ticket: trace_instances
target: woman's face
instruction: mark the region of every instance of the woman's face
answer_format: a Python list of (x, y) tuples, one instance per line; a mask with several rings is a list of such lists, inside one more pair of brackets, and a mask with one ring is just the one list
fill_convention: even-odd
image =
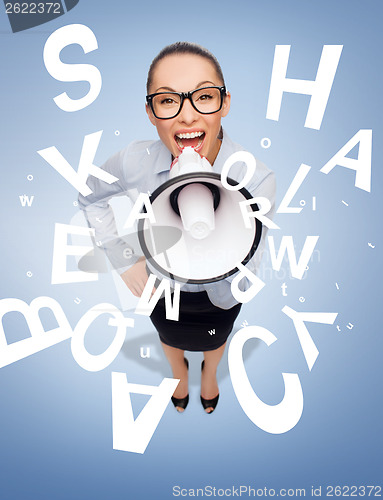
[[(212, 165), (213, 164), (220, 148), (221, 141), (217, 138), (221, 127), (221, 118), (228, 114), (230, 106), (230, 95), (226, 95), (221, 110), (212, 114), (202, 114), (195, 110), (189, 100), (185, 98), (181, 111), (175, 118), (163, 120), (157, 119), (147, 105), (146, 110), (152, 124), (156, 126), (159, 137), (174, 157), (179, 156), (184, 146), (191, 145), (201, 155), (206, 157)], [(214, 66), (207, 58), (192, 54), (175, 54), (167, 56), (159, 62), (155, 68), (149, 93), (172, 91), (177, 92), (188, 92), (201, 87), (214, 86), (222, 86), (223, 82), (219, 79)], [(182, 134), (195, 132), (196, 138), (192, 140), (185, 139)]]

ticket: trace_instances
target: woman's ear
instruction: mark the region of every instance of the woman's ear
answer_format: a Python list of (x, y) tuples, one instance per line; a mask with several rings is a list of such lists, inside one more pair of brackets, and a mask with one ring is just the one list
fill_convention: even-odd
[(156, 125), (155, 120), (155, 118), (148, 104), (146, 102), (145, 106), (146, 112), (148, 116), (150, 121), (154, 126)]
[(228, 113), (230, 109), (231, 97), (231, 96), (230, 92), (227, 92), (225, 97), (224, 98), (222, 109), (222, 117), (225, 117)]

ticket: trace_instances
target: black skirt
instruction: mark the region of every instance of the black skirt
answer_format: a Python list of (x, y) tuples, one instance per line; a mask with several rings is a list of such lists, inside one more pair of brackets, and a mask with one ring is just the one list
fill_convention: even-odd
[(165, 301), (164, 297), (159, 300), (150, 317), (152, 322), (157, 330), (161, 341), (165, 344), (179, 349), (191, 351), (205, 351), (214, 350), (222, 346), (226, 341), (232, 330), (234, 322), (240, 312), (241, 304), (238, 304), (227, 310), (214, 306), (210, 301), (207, 292), (184, 292), (180, 291), (179, 321), (166, 320)]

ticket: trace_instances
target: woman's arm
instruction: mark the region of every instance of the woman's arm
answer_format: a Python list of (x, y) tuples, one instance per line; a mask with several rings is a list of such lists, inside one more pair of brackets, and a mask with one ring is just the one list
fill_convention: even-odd
[(87, 184), (93, 192), (87, 198), (79, 194), (79, 206), (83, 212), (89, 226), (95, 230), (95, 239), (94, 244), (103, 249), (112, 265), (117, 271), (134, 296), (140, 297), (148, 279), (145, 258), (135, 254), (134, 249), (137, 245), (132, 244), (137, 238), (136, 234), (120, 237), (118, 233), (113, 210), (109, 203), (110, 199), (117, 196), (130, 196), (128, 183), (124, 180), (123, 161), (125, 156), (128, 152), (128, 148), (112, 156), (101, 168), (119, 178), (114, 184), (108, 184), (92, 176), (88, 177)]

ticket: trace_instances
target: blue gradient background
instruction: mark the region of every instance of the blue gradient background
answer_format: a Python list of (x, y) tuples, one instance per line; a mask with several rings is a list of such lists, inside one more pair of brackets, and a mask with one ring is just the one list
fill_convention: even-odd
[[(190, 353), (191, 401), (184, 415), (180, 415), (169, 405), (144, 455), (112, 450), (111, 371), (122, 371), (132, 383), (158, 385), (164, 376), (172, 376), (149, 318), (135, 316), (135, 328), (128, 331), (127, 340), (119, 356), (107, 369), (97, 373), (86, 372), (73, 360), (69, 340), (0, 370), (0, 499), (42, 499), (172, 498), (172, 485), (194, 488), (210, 485), (220, 488), (243, 485), (259, 488), (307, 488), (330, 485), (373, 485), (382, 483), (382, 344), (380, 314), (382, 299), (381, 244), (382, 153), (381, 94), (382, 5), (380, 1), (227, 0), (196, 3), (81, 0), (77, 7), (57, 20), (24, 32), (12, 34), (4, 11), (0, 13), (1, 69), (1, 179), (2, 221), (1, 298), (16, 297), (29, 303), (35, 297), (48, 294), (60, 303), (73, 326), (90, 307), (101, 302), (120, 303), (110, 276), (102, 275), (97, 283), (50, 285), (55, 222), (69, 224), (76, 211), (76, 191), (35, 152), (54, 145), (77, 170), (84, 135), (104, 130), (96, 158), (97, 165), (133, 140), (157, 138), (144, 112), (146, 73), (151, 60), (163, 46), (177, 40), (193, 40), (209, 48), (221, 63), (232, 98), (232, 109), (223, 123), (230, 136), (276, 171), (279, 203), (302, 162), (313, 168), (292, 202), (307, 201), (300, 215), (278, 215), (275, 219), (283, 231), (273, 233), (278, 244), (282, 234), (293, 235), (299, 251), (307, 235), (320, 235), (316, 252), (303, 281), (289, 278), (286, 260), (280, 272), (270, 272), (270, 259), (265, 254), (262, 268), (268, 284), (241, 312), (236, 325), (237, 331), (243, 321), (268, 328), (279, 339), (270, 347), (250, 340), (243, 350), (247, 372), (256, 393), (267, 404), (278, 404), (284, 393), (281, 372), (299, 373), (304, 395), (304, 409), (300, 422), (287, 434), (271, 435), (259, 429), (245, 415), (236, 399), (228, 374), (227, 351), (219, 368), (220, 401), (215, 414), (206, 417), (199, 403), (199, 353)], [(344, 44), (344, 48), (320, 131), (303, 128), (309, 101), (307, 96), (284, 94), (279, 122), (265, 119), (274, 50), (276, 44), (292, 44), (288, 77), (314, 80), (323, 44)], [(78, 45), (65, 48), (61, 56), (66, 62), (95, 64), (102, 73), (103, 85), (98, 99), (83, 111), (64, 113), (51, 99), (65, 90), (75, 99), (87, 92), (87, 83), (58, 83), (44, 68), (42, 53), (46, 39), (56, 28), (73, 23), (85, 24), (95, 32), (100, 49), (86, 55)], [(373, 129), (372, 193), (354, 187), (354, 172), (338, 166), (327, 176), (318, 171), (359, 129)], [(338, 312), (335, 325), (307, 324), (320, 354), (312, 370), (308, 370), (292, 321), (280, 311), (285, 304), (299, 311)], [(86, 344), (91, 352), (102, 352), (114, 334), (105, 314), (90, 327)], [(15, 342), (29, 335), (25, 322), (17, 313), (3, 318), (8, 342)], [(36, 196), (31, 208), (22, 208), (18, 197), (24, 194)], [(132, 398), (136, 415), (145, 402), (143, 395)], [(140, 346), (151, 348), (151, 359), (140, 358)], [(264, 136), (271, 139), (271, 148), (263, 149), (259, 143)], [(287, 283), (287, 297), (282, 296), (281, 283)], [(316, 212), (310, 208), (313, 195), (317, 202)], [(54, 324), (46, 314), (46, 325)]]

